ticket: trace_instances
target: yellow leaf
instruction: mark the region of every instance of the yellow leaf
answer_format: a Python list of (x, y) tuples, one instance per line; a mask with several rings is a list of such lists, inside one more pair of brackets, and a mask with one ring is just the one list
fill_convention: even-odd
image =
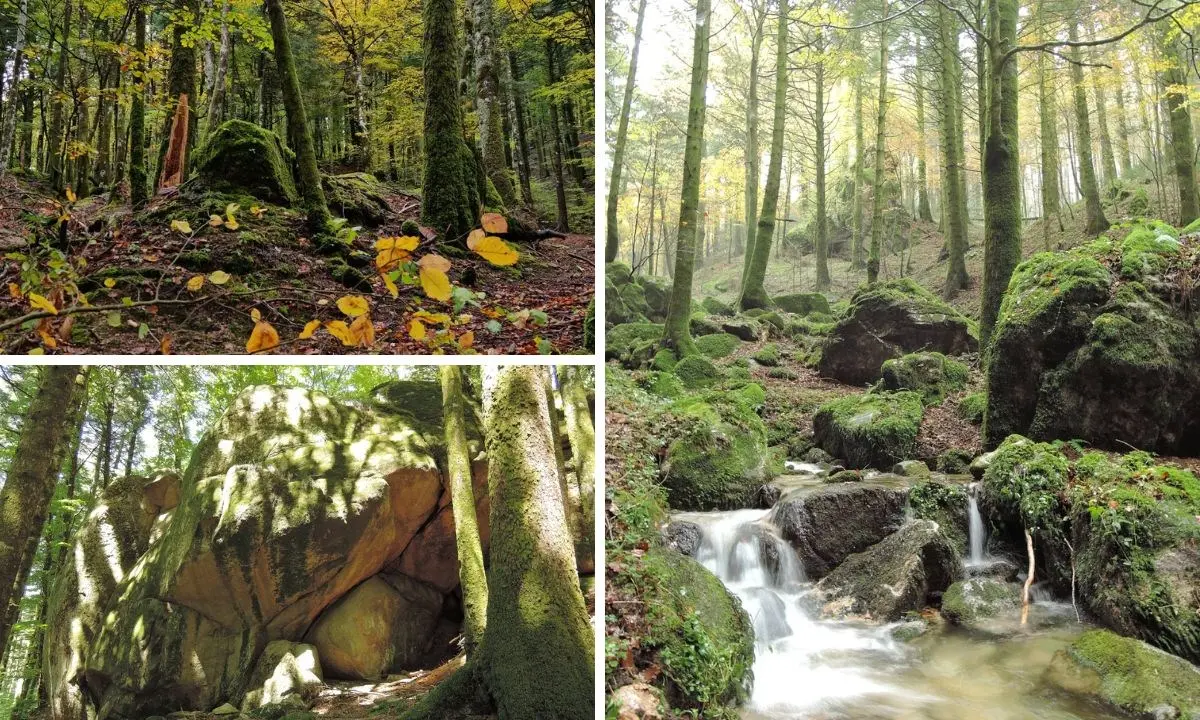
[(268, 323), (259, 320), (257, 321), (246, 346), (248, 353), (255, 353), (269, 350), (278, 347), (280, 341), (277, 331)]
[(472, 347), (474, 338), (473, 331), (467, 331), (458, 338), (458, 344), (461, 349), (467, 349)]
[(259, 322), (261, 319), (261, 311), (257, 308), (252, 308), (250, 315), (255, 322)]
[(186, 286), (189, 291), (196, 292), (200, 290), (205, 282), (205, 275), (196, 275), (188, 280)]
[(370, 307), (369, 303), (364, 297), (355, 295), (346, 295), (341, 297), (337, 301), (337, 306), (343, 313), (352, 318), (357, 317), (369, 311)]
[(474, 250), (477, 243), (486, 237), (486, 232), (481, 229), (476, 229), (471, 231), (468, 235), (466, 243), (469, 249)]
[(423, 323), (415, 318), (410, 321), (409, 328), (409, 334), (412, 339), (417, 340), (423, 340), (426, 336), (426, 329)]
[(300, 339), (307, 339), (312, 338), (315, 332), (321, 325), (320, 321), (314, 319), (307, 323), (298, 337)]
[(417, 264), (423, 269), (431, 269), (438, 270), (444, 273), (449, 271), (451, 264), (448, 259), (440, 255), (431, 253), (421, 258)]
[(508, 229), (507, 221), (504, 216), (496, 213), (485, 213), (481, 219), (482, 228), (489, 233), (506, 233)]
[(171, 349), (172, 339), (169, 334), (164, 336), (160, 343), (160, 350), (163, 355), (171, 355)]
[(41, 347), (37, 347), (28, 351), (27, 355), (44, 355), (44, 349)]
[(57, 342), (54, 337), (45, 331), (39, 331), (39, 334), (47, 348), (54, 349), (57, 347)]
[(426, 320), (432, 323), (441, 324), (450, 324), (451, 320), (450, 316), (444, 313), (431, 313), (425, 310), (419, 310), (413, 316), (419, 319)]
[(385, 237), (376, 241), (375, 246), (377, 253), (376, 264), (381, 271), (386, 271), (393, 268), (396, 264), (408, 260), (411, 256), (411, 251), (416, 249), (419, 241), (416, 237)]
[(240, 205), (236, 203), (229, 203), (226, 208), (226, 227), (230, 230), (237, 230), (239, 226), (234, 214), (236, 211), (240, 210)]
[(385, 286), (390, 294), (394, 298), (398, 298), (398, 288), (395, 283), (391, 278), (389, 274), (385, 273), (381, 275)]
[(240, 226), (236, 220), (231, 217), (226, 222), (226, 228), (232, 231), (237, 230)]
[(224, 271), (219, 270), (212, 273), (207, 277), (209, 281), (216, 285), (225, 285), (232, 277)]
[(266, 209), (262, 208), (256, 205), (252, 205), (249, 212), (257, 218), (261, 218), (264, 213), (265, 215)]
[(189, 223), (185, 220), (172, 220), (170, 224), (170, 228), (175, 231), (188, 235), (192, 234), (193, 231)]
[(351, 324), (349, 328), (352, 337), (356, 340), (356, 344), (365, 347), (369, 347), (375, 342), (375, 333), (369, 312), (357, 317)]
[(224, 220), (218, 215), (214, 214), (210, 216), (208, 224), (213, 227), (219, 227), (224, 224)]
[(107, 288), (111, 288), (115, 287), (116, 283), (115, 279), (110, 277), (104, 280), (104, 286)]
[(444, 272), (435, 268), (421, 267), (419, 275), (422, 287), (428, 297), (445, 302), (450, 300), (452, 292), (451, 286), (448, 278)]
[(8, 287), (9, 293), (11, 298), (16, 299), (20, 298), (23, 295), (21, 291), (20, 286), (15, 283), (9, 282)]
[(58, 311), (53, 303), (41, 295), (36, 293), (31, 292), (28, 296), (29, 301), (31, 306), (37, 309), (42, 310), (57, 315)]
[(354, 346), (356, 342), (348, 326), (344, 321), (338, 320), (325, 323), (325, 327), (329, 333), (342, 342), (345, 346)]
[(71, 187), (67, 187), (65, 191), (66, 198), (70, 202), (75, 202), (77, 198), (76, 195)]
[(515, 264), (519, 258), (518, 253), (500, 238), (493, 236), (486, 236), (471, 249), (493, 265), (506, 266)]

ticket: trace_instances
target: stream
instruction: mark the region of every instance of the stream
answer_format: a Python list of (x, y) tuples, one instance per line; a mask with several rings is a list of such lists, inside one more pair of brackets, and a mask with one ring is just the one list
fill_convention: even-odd
[[(771, 524), (770, 510), (752, 510), (678, 514), (674, 517), (698, 524), (703, 534), (696, 558), (738, 596), (753, 622), (756, 637), (753, 693), (741, 716), (746, 720), (963, 720), (1102, 720), (1126, 718), (1124, 714), (1042, 686), (1041, 677), (1054, 655), (1084, 629), (1070, 603), (1056, 602), (1044, 592), (1035, 593), (1028, 627), (1019, 627), (1019, 611), (983, 622), (971, 629), (939, 625), (906, 642), (893, 635), (901, 623), (881, 624), (852, 620), (822, 620), (819, 601), (797, 555)], [(972, 490), (969, 494), (969, 555), (963, 563), (972, 572), (992, 562), (985, 552), (985, 528)]]

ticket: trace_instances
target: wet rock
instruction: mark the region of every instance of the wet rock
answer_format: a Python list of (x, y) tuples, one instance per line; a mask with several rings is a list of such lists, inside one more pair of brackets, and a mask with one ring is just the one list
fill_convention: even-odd
[(913, 460), (905, 460), (894, 465), (892, 469), (893, 474), (905, 477), (926, 477), (930, 475), (930, 469), (923, 461)]
[(774, 506), (771, 514), (772, 522), (798, 555), (809, 578), (823, 577), (854, 553), (862, 552), (896, 531), (903, 525), (905, 517), (906, 494), (904, 490), (869, 482), (855, 482), (829, 485), (789, 492)]
[(685, 556), (694, 557), (699, 549), (702, 538), (700, 526), (693, 522), (677, 520), (670, 522), (664, 531), (664, 544)]
[(647, 317), (653, 321), (664, 321), (667, 315), (672, 287), (667, 279), (640, 275), (635, 278), (635, 283), (641, 287), (644, 300), (649, 310)]
[(863, 476), (861, 472), (857, 470), (847, 470), (843, 468), (835, 471), (831, 468), (830, 474), (825, 477), (822, 482), (829, 484), (852, 482), (859, 482), (863, 480)]
[(895, 621), (906, 612), (919, 610), (926, 606), (934, 595), (943, 591), (962, 576), (963, 569), (956, 551), (933, 521), (915, 520), (863, 552), (850, 556), (833, 571), (819, 582), (817, 588), (827, 601), (826, 613), (836, 615), (865, 615), (877, 621)]
[(879, 380), (884, 361), (918, 351), (935, 351), (950, 356), (978, 350), (978, 341), (970, 320), (909, 278), (881, 283), (858, 291), (852, 298), (848, 313), (837, 325), (823, 351), (819, 366), (821, 374), (850, 384), (861, 385)]
[(807, 463), (816, 464), (830, 464), (834, 462), (834, 458), (830, 454), (818, 447), (812, 447), (802, 455), (802, 460)]
[(1021, 586), (986, 578), (975, 578), (954, 582), (943, 595), (941, 611), (943, 616), (953, 624), (968, 625), (980, 620), (990, 619), (1002, 613), (1019, 608), (1021, 603)]

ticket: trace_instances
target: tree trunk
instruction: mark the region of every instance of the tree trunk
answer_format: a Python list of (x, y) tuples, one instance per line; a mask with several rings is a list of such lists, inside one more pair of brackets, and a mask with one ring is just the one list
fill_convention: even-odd
[(1177, 43), (1172, 41), (1167, 52), (1167, 67), (1161, 75), (1166, 105), (1169, 111), (1170, 137), (1170, 153), (1172, 157), (1178, 191), (1180, 211), (1179, 222), (1180, 228), (1188, 225), (1200, 215), (1200, 203), (1198, 199), (1196, 173), (1193, 156), (1194, 149), (1193, 124), (1188, 110), (1186, 68), (1186, 61)]
[(474, 180), (465, 172), (461, 151), (463, 124), (458, 88), (459, 43), (457, 29), (456, 3), (452, 0), (424, 0), (423, 12), (424, 32), (424, 82), (426, 90), (426, 105), (424, 115), (424, 144), (425, 148), (422, 212), (423, 223), (433, 228), (446, 239), (457, 239), (474, 227), (476, 210), (469, 201), (468, 184)]
[[(564, 151), (558, 104), (554, 99), (550, 99), (549, 103), (554, 149), (553, 157), (558, 223), (558, 231), (563, 232), (569, 232), (569, 214), (565, 191), (566, 186), (563, 165)], [(556, 76), (554, 61), (554, 42), (547, 37), (545, 44), (549, 78), (553, 81)]]
[[(161, 182), (164, 178), (163, 168), (167, 158), (177, 105), (182, 95), (186, 95), (189, 101), (187, 112), (187, 124), (188, 132), (179, 166), (179, 178), (186, 178), (189, 170), (188, 159), (195, 143), (196, 123), (194, 106), (198, 103), (196, 68), (196, 50), (191, 40), (184, 37), (191, 28), (184, 17), (178, 17), (172, 27), (172, 40), (170, 61), (167, 77), (168, 103), (166, 109), (155, 177)], [(185, 13), (192, 12), (194, 18), (199, 16), (199, 4), (197, 0), (179, 0), (177, 9)]]
[(925, 59), (921, 52), (920, 35), (916, 42), (915, 58), (916, 62), (915, 74), (916, 116), (918, 136), (918, 165), (917, 172), (918, 190), (917, 215), (922, 220), (932, 223), (932, 213), (930, 204), (927, 173), (926, 142), (924, 103), (924, 75), (922, 70)]
[(646, 0), (639, 0), (634, 36), (634, 41), (618, 123), (617, 134), (613, 148), (611, 173), (607, 200), (605, 262), (612, 262), (616, 260), (619, 250), (619, 238), (617, 230), (617, 211), (621, 182), (621, 176), (630, 114), (635, 82), (639, 50), (646, 5)]
[(1037, 57), (1037, 79), (1039, 98), (1040, 136), (1040, 186), (1042, 207), (1043, 241), (1044, 250), (1050, 250), (1049, 235), (1052, 217), (1057, 222), (1059, 233), (1064, 231), (1061, 212), (1061, 193), (1059, 183), (1060, 156), (1059, 152), (1058, 113), (1055, 91), (1046, 67), (1050, 57), (1047, 53), (1038, 52)]
[(759, 145), (758, 126), (759, 99), (758, 94), (760, 56), (764, 35), (763, 30), (766, 17), (765, 3), (754, 6), (755, 16), (755, 26), (751, 36), (751, 48), (746, 113), (746, 126), (744, 210), (745, 233), (742, 276), (743, 280), (748, 274), (756, 238), (755, 231), (757, 220), (759, 179), (761, 158)]
[[(1086, 91), (1082, 66), (1083, 58), (1079, 48), (1073, 48), (1071, 69), (1077, 130), (1077, 151), (1079, 156), (1081, 191), (1084, 196), (1087, 216), (1085, 232), (1090, 235), (1097, 235), (1106, 231), (1110, 224), (1104, 216), (1092, 153), (1092, 138)], [(1071, 41), (1078, 41), (1078, 25), (1070, 22), (1068, 32)]]
[(515, 205), (516, 197), (505, 162), (500, 84), (498, 75), (494, 16), (494, 0), (472, 0), (473, 6), (474, 56), (476, 84), (476, 105), (479, 129), (479, 145), (482, 152), (485, 172), (506, 206)]
[(760, 218), (755, 233), (754, 247), (747, 274), (743, 277), (739, 304), (742, 309), (770, 306), (771, 300), (765, 289), (765, 276), (769, 259), (778, 208), (782, 163), (787, 83), (788, 6), (787, 0), (780, 0), (777, 36), (776, 65), (776, 77), (771, 150)]
[(458, 366), (443, 365), (439, 369), (443, 400), (444, 429), (447, 452), (447, 471), (454, 522), (460, 581), (463, 593), (465, 646), (468, 657), (473, 656), (484, 636), (488, 602), (488, 587), (478, 527), (466, 427), (466, 416), (463, 383), (463, 369)]
[(64, 130), (64, 96), (66, 92), (66, 83), (69, 40), (70, 36), (71, 0), (65, 0), (63, 15), (63, 35), (61, 40), (54, 89), (52, 96), (50, 125), (47, 132), (46, 149), (48, 155), (46, 169), (50, 186), (58, 192), (64, 188), (64, 145), (65, 141)]
[[(829, 289), (831, 282), (828, 259), (828, 245), (826, 183), (825, 73), (824, 59), (825, 45), (823, 36), (818, 29), (818, 56), (814, 70), (815, 97), (814, 102), (815, 148), (814, 156), (816, 197), (816, 217), (817, 233), (815, 246), (816, 256), (816, 272), (815, 289), (820, 292)], [(925, 197), (926, 210), (929, 198)]]
[(567, 433), (576, 472), (576, 478), (579, 490), (578, 535), (576, 546), (576, 560), (581, 573), (594, 573), (595, 491), (596, 463), (595, 456), (595, 432), (590, 409), (586, 376), (589, 371), (582, 366), (567, 366), (559, 365), (557, 371)]
[[(874, 174), (875, 178), (873, 200), (871, 236), (867, 265), (867, 278), (869, 285), (877, 282), (880, 268), (883, 227), (883, 216), (885, 177), (885, 154), (887, 98), (887, 72), (888, 44), (886, 24), (880, 24), (880, 71), (876, 134)], [(886, 18), (888, 10), (888, 0), (882, 0), (882, 16)]]
[[(1106, 94), (1100, 74), (1103, 68), (1095, 67), (1090, 72), (1095, 100), (1098, 131), (1100, 136), (1101, 160), (1104, 172), (1104, 182), (1109, 186), (1118, 178), (1115, 155), (1111, 138), (1109, 131)], [(1092, 23), (1092, 40), (1100, 36), (1098, 24)]]
[(941, 130), (943, 165), (944, 169), (942, 181), (945, 198), (946, 239), (949, 258), (946, 282), (942, 293), (948, 299), (970, 284), (965, 261), (967, 241), (967, 224), (965, 200), (963, 196), (963, 159), (961, 141), (963, 128), (957, 123), (961, 116), (957, 109), (958, 95), (956, 90), (961, 80), (956, 59), (958, 27), (951, 13), (939, 4), (937, 8), (939, 38), (941, 109)]
[(7, 173), (9, 165), (9, 151), (12, 146), (16, 123), (18, 99), (21, 95), (21, 75), (23, 67), (28, 19), (28, 8), (29, 0), (21, 0), (19, 7), (15, 42), (13, 47), (14, 55), (12, 76), (13, 81), (8, 102), (4, 104), (0, 115), (0, 179)]
[(1015, 42), (1018, 10), (1018, 0), (989, 0), (990, 18), (989, 26), (993, 32), (992, 55), (989, 61), (988, 133), (984, 162), (985, 250), (981, 303), (980, 345), (985, 348), (999, 310), (1000, 303), (1012, 273), (1021, 256), (1021, 207), (1018, 120), (1018, 82), (1016, 57), (1002, 63), (1000, 59)]
[(9, 611), (11, 604), (19, 602), (24, 591), (23, 581), (18, 587), (18, 579), (27, 576), (34, 558), (30, 546), (32, 537), (34, 549), (43, 529), (53, 495), (55, 483), (67, 449), (69, 431), (74, 428), (75, 413), (81, 398), (78, 366), (46, 366), (41, 369), (39, 387), (22, 425), (18, 442), (0, 496), (0, 576), (0, 648), (6, 648), (12, 627)]
[(1117, 126), (1119, 172), (1124, 177), (1132, 168), (1129, 137), (1130, 130), (1128, 122), (1125, 99), (1124, 79), (1122, 75), (1119, 80), (1114, 92)]
[(681, 188), (681, 197), (676, 244), (673, 285), (664, 331), (663, 345), (674, 349), (680, 357), (694, 352), (690, 331), (691, 295), (699, 219), (698, 212), (705, 124), (707, 107), (706, 99), (709, 59), (711, 0), (697, 0), (688, 118)]
[[(491, 546), (487, 625), (481, 650), (483, 681), (495, 703), (500, 718), (554, 718), (588, 720), (594, 716), (593, 643), (591, 626), (580, 589), (559, 481), (553, 444), (552, 413), (545, 390), (545, 366), (487, 366), (483, 370), (483, 402), (489, 470)], [(546, 683), (546, 667), (554, 667), (554, 683)]]
[(205, 131), (201, 137), (206, 137), (223, 122), (225, 98), (225, 80), (228, 68), (231, 45), (229, 29), (227, 20), (230, 0), (218, 0), (221, 4), (220, 19), (220, 43), (211, 81), (211, 86), (208, 105), (205, 115)]
[[(315, 152), (290, 45), (290, 37), (282, 5), (282, 0), (266, 0), (267, 11), (270, 21), (276, 61), (289, 128), (289, 134), (296, 152), (298, 189), (306, 207), (309, 225), (317, 231), (324, 231), (331, 220), (326, 202), (317, 165)], [(426, 48), (433, 48), (432, 44), (426, 42)], [(431, 0), (431, 2), (442, 2), (445, 0)]]
[(531, 169), (530, 148), (527, 138), (523, 90), (521, 86), (521, 76), (515, 53), (509, 50), (508, 57), (510, 72), (511, 85), (509, 94), (512, 102), (519, 154), (519, 161), (518, 166), (522, 197), (527, 206), (532, 207), (533, 203), (531, 188)]
[[(852, 256), (851, 265), (852, 269), (860, 269), (865, 267), (865, 261), (863, 229), (864, 160), (865, 146), (863, 115), (863, 82), (861, 72), (854, 77), (855, 160), (854, 167), (854, 187), (852, 203)], [(861, 52), (861, 36), (856, 31), (854, 42), (856, 49)]]
[[(135, 210), (143, 207), (149, 200), (148, 178), (145, 160), (145, 90), (144, 79), (135, 80), (130, 115), (130, 152), (129, 175), (131, 204)], [(135, 19), (135, 48), (139, 58), (144, 56), (146, 42), (145, 35), (146, 17), (143, 3), (138, 1)], [(143, 69), (143, 63), (138, 59), (138, 67)]]

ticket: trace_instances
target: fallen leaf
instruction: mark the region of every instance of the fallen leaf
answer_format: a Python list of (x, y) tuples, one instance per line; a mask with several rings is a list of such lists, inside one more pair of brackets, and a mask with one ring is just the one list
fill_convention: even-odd
[(307, 339), (312, 338), (316, 330), (320, 328), (322, 322), (314, 319), (307, 323), (298, 337), (300, 339)]
[(256, 205), (252, 205), (250, 209), (250, 213), (256, 217), (254, 218), (261, 218), (266, 211), (267, 210)]
[(112, 311), (106, 314), (106, 322), (111, 327), (117, 328), (121, 326), (121, 317), (120, 312)]
[(161, 354), (166, 355), (171, 355), (171, 349), (172, 339), (169, 334), (164, 336), (160, 343), (160, 348)]
[(473, 347), (474, 336), (473, 331), (467, 331), (460, 336), (457, 341), (459, 348), (464, 350)]
[(216, 285), (224, 285), (232, 278), (229, 274), (221, 270), (217, 270), (208, 275), (208, 280)]
[(353, 321), (349, 327), (350, 334), (355, 340), (357, 345), (364, 347), (370, 347), (375, 341), (375, 334), (369, 311), (360, 315)]
[(225, 225), (230, 230), (236, 230), (239, 228), (239, 224), (236, 219), (234, 213), (240, 209), (240, 205), (236, 203), (229, 203), (226, 208), (226, 220)]
[(384, 237), (377, 240), (374, 246), (377, 252), (376, 263), (378, 268), (382, 271), (390, 270), (396, 265), (409, 259), (412, 251), (416, 249), (419, 243), (419, 239), (411, 236), (403, 236), (399, 237)]
[(360, 316), (369, 311), (370, 307), (369, 303), (364, 297), (355, 295), (346, 295), (341, 297), (337, 301), (337, 306), (343, 313), (352, 318)]
[(483, 229), (476, 229), (471, 231), (468, 235), (466, 243), (469, 249), (474, 250), (477, 243), (484, 239), (488, 235)]
[(349, 329), (348, 325), (342, 320), (326, 322), (325, 326), (326, 330), (346, 346), (353, 346), (356, 344), (353, 336)]
[(515, 264), (519, 258), (519, 254), (499, 237), (493, 236), (488, 236), (476, 243), (472, 250), (493, 265), (506, 266)]
[(213, 227), (219, 227), (224, 224), (223, 218), (218, 215), (214, 214), (210, 216), (208, 224)]
[(172, 220), (170, 224), (171, 229), (186, 235), (191, 235), (193, 231), (189, 223), (185, 220)]
[(70, 186), (65, 189), (65, 196), (69, 202), (75, 202), (77, 198), (76, 194)]
[(22, 293), (20, 287), (15, 283), (9, 282), (8, 287), (10, 297), (14, 299), (18, 299), (22, 297)]
[(104, 286), (107, 288), (111, 288), (115, 287), (116, 283), (115, 279), (110, 277), (104, 280)]
[(426, 329), (423, 323), (415, 318), (410, 321), (409, 328), (409, 334), (412, 339), (420, 341), (426, 337)]
[(75, 316), (68, 316), (62, 323), (59, 328), (57, 334), (60, 339), (65, 342), (69, 342), (70, 341), (73, 328), (75, 321)]
[(485, 213), (481, 218), (481, 225), (484, 230), (489, 233), (504, 233), (508, 231), (507, 219), (504, 216), (497, 213)]
[(257, 321), (255, 326), (247, 343), (246, 348), (248, 353), (254, 353), (266, 351), (278, 347), (280, 341), (277, 331), (268, 323), (261, 321)]
[(388, 273), (383, 273), (382, 277), (384, 284), (390, 295), (394, 298), (398, 298), (398, 288)]
[(192, 292), (196, 292), (200, 290), (204, 284), (205, 280), (205, 276), (201, 274), (200, 275), (196, 275), (189, 279), (186, 285), (187, 289)]
[(419, 267), (438, 270), (444, 273), (449, 271), (451, 264), (448, 259), (435, 253), (431, 253), (422, 257), (417, 263)]
[(54, 304), (40, 294), (30, 292), (28, 296), (29, 301), (31, 306), (37, 309), (42, 310), (57, 315), (58, 311)]
[(252, 308), (250, 314), (252, 318), (256, 323), (261, 321), (261, 311), (257, 308)]
[(55, 349), (58, 343), (52, 335), (45, 331), (39, 331), (39, 334), (43, 342), (47, 347), (51, 349)]

